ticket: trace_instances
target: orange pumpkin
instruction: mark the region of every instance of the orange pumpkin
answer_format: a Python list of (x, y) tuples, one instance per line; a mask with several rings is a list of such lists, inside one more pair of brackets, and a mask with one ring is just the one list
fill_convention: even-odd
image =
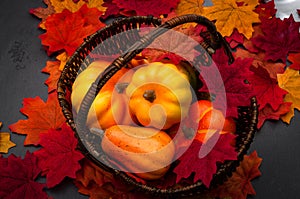
[(225, 118), (223, 114), (220, 110), (215, 109), (210, 101), (206, 100), (199, 100), (191, 105), (191, 107), (188, 116), (184, 121), (182, 126), (185, 128), (181, 130), (188, 136), (186, 137), (191, 137), (190, 132), (197, 132), (195, 138), (202, 142), (204, 142), (210, 138), (214, 133), (218, 132), (221, 134), (229, 133), (234, 133), (236, 130), (236, 125), (233, 119), (229, 117)]
[[(87, 125), (90, 129), (93, 128), (105, 129), (116, 124), (128, 124), (132, 121), (128, 111), (127, 105), (128, 101), (126, 95), (122, 91), (115, 88), (123, 84), (128, 84), (131, 80), (132, 75), (133, 71), (126, 68), (123, 68), (115, 74), (103, 87), (97, 95), (93, 102), (89, 111), (87, 121)], [(74, 113), (76, 114), (79, 110), (82, 100), (93, 82), (94, 82), (100, 73), (104, 71), (106, 67), (110, 64), (110, 62), (102, 61), (95, 61), (90, 64), (87, 69), (81, 72), (77, 77), (73, 85), (71, 96), (71, 100)]]
[(174, 64), (166, 64), (159, 62), (153, 62), (137, 69), (132, 78), (132, 80), (126, 89), (126, 93), (130, 99), (129, 102), (129, 109), (131, 114), (138, 122), (144, 126), (149, 126), (161, 129), (167, 129), (179, 122), (187, 115), (192, 98), (192, 93), (189, 82), (185, 75), (179, 72)]
[(175, 151), (175, 148), (171, 138), (165, 132), (152, 128), (128, 126), (126, 125), (115, 125), (105, 130), (105, 132), (101, 144), (103, 150), (114, 163), (117, 169), (122, 169), (127, 172), (132, 173), (146, 180), (153, 180), (161, 178), (168, 170), (172, 162)]

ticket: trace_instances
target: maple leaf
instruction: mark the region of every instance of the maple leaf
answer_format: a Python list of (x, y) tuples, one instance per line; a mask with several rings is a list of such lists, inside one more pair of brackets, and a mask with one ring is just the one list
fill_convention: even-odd
[(195, 26), (197, 27), (189, 26), (187, 29), (181, 26), (175, 28), (172, 30), (167, 32), (161, 36), (157, 38), (143, 51), (142, 50), (142, 55), (146, 57), (150, 62), (159, 61), (164, 60), (162, 59), (168, 58), (171, 62), (175, 64), (179, 64), (183, 60), (191, 61), (195, 59), (196, 53), (195, 47), (200, 46), (199, 42), (203, 40), (199, 35), (203, 28), (202, 26)]
[(298, 70), (294, 70), (290, 68), (287, 68), (285, 72), (282, 74), (278, 74), (278, 83), (280, 87), (281, 88), (288, 92), (284, 98), (284, 102), (292, 102), (292, 104), (289, 112), (281, 117), (281, 119), (285, 122), (289, 124), (291, 119), (294, 115), (294, 110), (295, 108), (299, 110), (300, 110), (300, 75)]
[(251, 71), (253, 71), (253, 75), (249, 77), (249, 80), (253, 88), (253, 91), (257, 99), (259, 106), (259, 110), (263, 109), (268, 103), (273, 109), (273, 110), (277, 110), (279, 107), (283, 102), (284, 97), (287, 93), (287, 92), (278, 86), (278, 84), (277, 79), (271, 77), (268, 71), (263, 67), (261, 66), (257, 66), (259, 67), (251, 67)]
[(101, 18), (105, 19), (111, 16), (119, 16), (120, 12), (120, 8), (114, 3), (113, 4), (112, 0), (108, 0), (103, 3), (103, 7), (106, 7), (107, 8), (104, 14)]
[(259, 23), (260, 21), (258, 14), (254, 12), (254, 10), (258, 3), (257, 0), (247, 4), (247, 3), (240, 5), (234, 0), (212, 0), (214, 6), (206, 7), (204, 9), (203, 15), (207, 17), (208, 19), (212, 20), (216, 20), (216, 26), (219, 32), (224, 36), (230, 36), (235, 28), (248, 39), (252, 36), (253, 29), (252, 26), (253, 23)]
[(38, 164), (42, 169), (43, 175), (46, 175), (46, 183), (49, 188), (53, 187), (60, 183), (65, 177), (76, 178), (76, 173), (81, 167), (78, 161), (80, 161), (84, 156), (80, 152), (76, 150), (77, 145), (77, 141), (71, 128), (65, 123), (61, 127), (61, 129), (49, 129), (48, 133), (42, 134), (40, 137), (40, 145), (43, 147), (34, 153), (38, 159)]
[[(0, 153), (8, 153), (8, 150), (13, 147), (17, 145), (16, 144), (12, 142), (11, 143), (10, 137), (10, 133), (2, 132), (0, 132)], [(2, 122), (0, 122), (0, 129), (2, 126)]]
[(252, 58), (254, 59), (252, 65), (253, 66), (257, 68), (260, 66), (266, 69), (270, 75), (271, 78), (277, 79), (277, 74), (280, 74), (284, 72), (285, 70), (285, 64), (281, 62), (275, 62), (271, 60), (265, 60), (265, 53), (263, 52), (252, 53), (248, 51), (241, 48), (239, 48), (233, 53), (235, 57), (236, 58), (240, 58), (244, 59), (247, 58)]
[(40, 135), (47, 132), (51, 128), (55, 129), (60, 128), (65, 121), (65, 119), (62, 113), (60, 105), (59, 105), (56, 92), (52, 92), (48, 97), (46, 104), (40, 97), (30, 98), (25, 98), (23, 101), (23, 108), (20, 109), (20, 112), (27, 116), (29, 118), (25, 120), (21, 120), (9, 126), (10, 130), (19, 134), (23, 134), (27, 135), (23, 145), (38, 145), (39, 143)]
[(74, 13), (72, 13), (68, 10), (64, 10), (62, 13), (57, 13), (50, 16), (45, 20), (46, 33), (39, 35), (43, 45), (48, 47), (48, 53), (51, 54), (57, 51), (65, 50), (69, 56), (80, 46), (84, 38), (93, 33), (100, 28), (105, 25), (98, 20), (101, 14), (101, 12), (94, 8), (88, 8), (84, 5), (81, 9)]
[(72, 0), (59, 0), (61, 1), (54, 0), (50, 0), (56, 12), (56, 13), (60, 13), (64, 11), (66, 9), (73, 13), (79, 10), (83, 5), (87, 5), (90, 8), (97, 8), (99, 11), (104, 12), (105, 12), (106, 8), (101, 5), (105, 2), (102, 0), (87, 0), (89, 1), (81, 0), (75, 2)]
[(0, 156), (0, 166), (1, 170), (0, 175), (0, 198), (15, 199), (13, 198), (33, 199), (31, 198), (48, 199), (47, 194), (42, 189), (46, 186), (43, 184), (35, 181), (39, 175), (41, 171), (37, 164), (37, 160), (35, 156), (31, 153), (27, 152), (24, 159), (19, 158), (12, 154), (8, 158), (4, 158)]
[(300, 52), (300, 43), (299, 28), (300, 24), (294, 21), (293, 17), (291, 16), (287, 19), (282, 20), (278, 18), (263, 19), (261, 24), (261, 28), (264, 34), (265, 35), (260, 35), (252, 38), (252, 43), (258, 48), (265, 51), (266, 55), (265, 60), (271, 60), (276, 61), (280, 60), (284, 63), (286, 63), (286, 58), (289, 52)]
[(50, 16), (50, 15), (55, 13), (54, 7), (52, 5), (50, 1), (51, 0), (43, 0), (43, 2), (48, 6), (45, 8), (41, 7), (29, 9), (31, 10), (29, 12), (39, 18), (43, 20), (41, 21), (45, 21), (48, 16)]
[(289, 68), (296, 70), (300, 70), (300, 53), (290, 53), (288, 56), (288, 60), (293, 63), (290, 65), (289, 64)]
[(174, 1), (164, 0), (159, 1), (155, 0), (147, 0), (143, 1), (129, 0), (113, 0), (112, 2), (116, 4), (119, 8), (124, 9), (130, 11), (135, 11), (136, 15), (146, 16), (148, 15), (152, 15), (156, 17), (158, 17), (161, 15), (170, 13), (177, 5), (179, 2), (179, 0), (172, 0)]
[(240, 165), (229, 179), (224, 184), (213, 190), (211, 194), (215, 197), (222, 198), (229, 197), (233, 199), (246, 199), (248, 194), (252, 195), (256, 194), (254, 189), (251, 183), (252, 180), (260, 176), (261, 172), (259, 171), (259, 167), (262, 161), (262, 159), (258, 157), (256, 150), (249, 155), (244, 155), (244, 158)]
[(254, 45), (252, 41), (252, 38), (256, 37), (260, 35), (263, 35), (263, 32), (262, 32), (260, 24), (258, 25), (259, 24), (254, 24), (253, 27), (254, 31), (251, 38), (250, 39), (244, 38), (244, 40), (243, 44), (244, 48), (247, 48), (245, 49), (252, 53), (258, 53), (263, 51), (261, 50)]
[(228, 57), (223, 53), (219, 53), (222, 51), (217, 51), (217, 53), (213, 55), (213, 60), (215, 60), (216, 66), (205, 67), (201, 67), (200, 78), (205, 85), (199, 90), (202, 92), (207, 92), (211, 95), (215, 96), (214, 105), (217, 109), (221, 110), (226, 111), (226, 116), (231, 117), (237, 118), (237, 106), (248, 106), (250, 102), (250, 98), (253, 96), (252, 87), (247, 81), (247, 80), (252, 74), (249, 69), (252, 63), (252, 58), (244, 59), (237, 59), (230, 65), (228, 65)]
[(232, 36), (225, 37), (226, 41), (228, 42), (231, 48), (235, 48), (239, 45), (243, 44), (244, 40), (244, 36), (241, 34), (235, 29), (231, 35)]
[(66, 52), (63, 52), (57, 56), (56, 55), (56, 59), (60, 61), (59, 71), (63, 71), (64, 68), (66, 64), (70, 57), (71, 56), (68, 56)]
[(94, 199), (117, 198), (122, 198), (125, 196), (130, 199), (139, 198), (147, 198), (145, 194), (141, 195), (135, 191), (134, 187), (124, 183), (117, 178), (112, 174), (102, 169), (89, 160), (88, 159), (84, 159), (82, 164), (82, 168), (76, 173), (75, 185), (77, 186), (79, 193), (90, 196), (90, 198)]
[(113, 176), (112, 173), (110, 173), (102, 169), (89, 160), (88, 159), (84, 159), (80, 170), (76, 173), (76, 177), (75, 181), (80, 182), (83, 186), (87, 187), (90, 183), (94, 182), (98, 185), (101, 186), (107, 182), (111, 182), (113, 180)]
[(262, 109), (259, 112), (258, 117), (258, 121), (257, 128), (261, 128), (261, 127), (265, 121), (266, 120), (279, 120), (281, 116), (282, 116), (289, 112), (292, 103), (290, 102), (285, 102), (281, 104), (277, 110), (273, 110), (273, 108), (268, 104)]
[(181, 0), (178, 5), (175, 11), (177, 15), (194, 14), (201, 15), (203, 11), (203, 6), (204, 0)]
[(60, 63), (59, 61), (47, 61), (46, 65), (42, 70), (43, 74), (44, 73), (50, 74), (49, 78), (45, 81), (45, 83), (48, 87), (48, 93), (50, 93), (55, 90), (57, 89), (57, 83), (59, 78), (61, 74), (61, 73), (60, 69), (59, 71)]
[(266, 19), (270, 18), (275, 17), (277, 10), (275, 9), (275, 5), (274, 0), (266, 1), (260, 0), (260, 4), (255, 8), (255, 13), (256, 11), (259, 15), (260, 19), (266, 18), (264, 19)]
[[(179, 182), (183, 178), (187, 178), (193, 173), (195, 173), (194, 180), (195, 181), (201, 180), (208, 188), (211, 180), (212, 180), (213, 176), (217, 170), (217, 166), (216, 163), (222, 163), (226, 160), (237, 160), (237, 153), (234, 148), (230, 143), (235, 139), (235, 135), (229, 133), (220, 135), (217, 132), (215, 135), (219, 136), (219, 137), (215, 145), (212, 148), (211, 145), (216, 138), (216, 136), (212, 136), (206, 143), (207, 144), (203, 144), (195, 138), (192, 143), (186, 152), (179, 158), (180, 162), (174, 169), (174, 173), (176, 173), (177, 177), (176, 181)], [(200, 153), (204, 153), (207, 155), (199, 158)]]

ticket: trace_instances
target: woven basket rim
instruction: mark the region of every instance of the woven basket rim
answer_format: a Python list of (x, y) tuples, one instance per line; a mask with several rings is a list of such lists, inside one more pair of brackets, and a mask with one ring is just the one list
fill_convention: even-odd
[[(74, 67), (78, 69), (78, 60), (82, 63), (88, 54), (95, 46), (90, 45), (91, 42), (97, 39), (103, 33), (109, 30), (110, 31), (117, 27), (122, 27), (127, 24), (142, 23), (148, 25), (152, 25), (155, 27), (165, 27), (170, 29), (175, 26), (189, 22), (189, 21), (202, 20), (203, 23), (211, 28), (210, 31), (212, 31), (218, 41), (209, 45), (209, 47), (218, 48), (223, 45), (228, 48), (227, 44), (223, 37), (216, 31), (214, 24), (204, 17), (197, 15), (185, 15), (168, 21), (161, 25), (161, 19), (149, 16), (139, 16), (117, 20), (86, 38), (82, 45), (76, 50), (67, 63), (59, 79), (57, 91), (58, 95), (58, 99), (64, 115), (73, 130), (78, 138), (79, 148), (84, 155), (95, 163), (103, 168), (103, 165), (93, 156), (80, 140), (73, 118), (71, 105), (68, 101), (66, 93), (68, 89), (71, 93), (70, 86), (70, 73), (77, 73), (78, 71), (74, 72)], [(227, 161), (223, 168), (219, 168), (212, 181), (212, 186), (216, 186), (224, 181), (233, 171), (237, 167), (249, 148), (256, 131), (257, 119), (257, 113), (258, 115), (256, 98), (252, 97), (249, 107), (239, 107), (242, 109), (248, 109), (243, 111), (248, 111), (248, 114), (251, 114), (247, 134), (242, 145), (238, 149), (238, 160), (234, 161)], [(179, 194), (182, 196), (188, 195), (192, 193), (200, 193), (203, 191), (208, 190), (201, 181), (197, 181), (196, 183), (186, 187), (176, 189), (170, 188), (162, 189), (142, 184), (138, 182), (124, 173), (117, 170), (104, 167), (104, 168), (118, 176), (128, 183), (133, 185), (142, 191), (145, 191), (149, 193), (160, 195), (174, 195)], [(131, 57), (119, 57), (111, 64), (111, 68), (117, 68), (115, 72), (121, 68), (125, 62), (133, 58), (133, 54)], [(94, 85), (95, 92), (99, 92), (101, 85)], [(149, 38), (142, 38), (141, 41), (145, 43), (150, 42)], [(224, 51), (230, 57), (231, 53)], [(227, 172), (230, 167), (231, 173)], [(104, 75), (102, 73), (102, 77), (98, 77), (103, 79)]]

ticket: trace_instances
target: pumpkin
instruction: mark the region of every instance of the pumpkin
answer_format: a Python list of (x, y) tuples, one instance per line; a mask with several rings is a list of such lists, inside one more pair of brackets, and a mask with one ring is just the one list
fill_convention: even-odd
[[(93, 128), (103, 129), (107, 128), (116, 124), (128, 124), (132, 121), (128, 111), (127, 105), (128, 101), (126, 95), (119, 89), (114, 89), (118, 86), (124, 84), (128, 84), (131, 79), (133, 71), (126, 68), (123, 68), (115, 74), (103, 87), (97, 95), (94, 100), (89, 111), (87, 119), (87, 125), (90, 129)], [(102, 61), (94, 61), (83, 71), (77, 76), (72, 87), (71, 99), (73, 111), (76, 114), (79, 110), (82, 101), (84, 97), (91, 85), (96, 79), (100, 73), (104, 71), (106, 67), (110, 64), (110, 62)]]
[(152, 128), (123, 125), (115, 125), (105, 130), (101, 143), (102, 149), (116, 167), (117, 169), (132, 173), (141, 178), (147, 180), (153, 180), (161, 178), (169, 169), (172, 162), (175, 151), (175, 147), (171, 139), (168, 134), (162, 131)]
[[(176, 66), (176, 68), (179, 72), (183, 74), (183, 75), (189, 82), (191, 86), (194, 90), (194, 91), (198, 91), (199, 89), (202, 85), (202, 83), (198, 77), (199, 73), (188, 63), (190, 62), (184, 61), (180, 61), (180, 63), (175, 65), (173, 65), (173, 67)], [(171, 61), (167, 59), (164, 59), (160, 61), (164, 63), (171, 63)]]
[(175, 65), (158, 62), (153, 62), (137, 69), (132, 78), (132, 80), (126, 89), (126, 93), (129, 98), (129, 109), (132, 116), (137, 122), (144, 126), (149, 126), (161, 129), (166, 129), (179, 122), (187, 115), (192, 99), (192, 93), (189, 82), (184, 74), (180, 73)]
[(197, 132), (196, 138), (202, 142), (204, 142), (210, 138), (214, 133), (218, 132), (221, 134), (229, 133), (234, 133), (236, 130), (236, 125), (233, 119), (229, 117), (225, 117), (221, 111), (217, 109), (213, 108), (213, 106), (211, 102), (207, 100), (199, 100), (191, 105), (189, 113), (187, 117), (184, 122), (183, 128), (184, 126), (183, 132), (188, 136), (186, 137), (191, 137), (191, 132)]

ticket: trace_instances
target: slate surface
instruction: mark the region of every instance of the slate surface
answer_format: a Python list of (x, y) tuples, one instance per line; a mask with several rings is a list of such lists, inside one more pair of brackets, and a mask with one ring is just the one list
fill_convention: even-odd
[[(22, 106), (22, 102), (23, 98), (39, 96), (46, 101), (47, 97), (47, 87), (42, 83), (47, 79), (48, 75), (42, 74), (41, 70), (49, 58), (42, 47), (38, 37), (42, 32), (37, 28), (40, 21), (29, 14), (29, 9), (43, 6), (42, 0), (1, 0), (0, 3), (0, 73), (0, 119), (3, 123), (2, 131), (9, 131), (8, 125), (25, 118), (19, 111)], [(257, 150), (258, 154), (264, 159), (261, 168), (262, 176), (252, 182), (258, 195), (248, 198), (259, 199), (264, 199), (268, 198), (279, 199), (300, 198), (300, 114), (296, 110), (296, 115), (289, 126), (281, 122), (266, 122), (262, 129), (258, 132), (252, 145), (250, 151)], [(50, 196), (56, 199), (73, 198), (88, 198), (77, 193), (77, 189), (72, 184), (70, 180), (66, 180), (63, 184), (48, 192)], [(15, 147), (9, 151), (19, 156), (24, 156), (26, 149), (32, 151), (36, 149), (32, 147), (23, 147), (24, 136), (12, 134), (12, 141), (16, 143), (18, 147)], [(281, 16), (297, 7), (300, 8), (299, 0), (290, 1), (278, 0)]]

